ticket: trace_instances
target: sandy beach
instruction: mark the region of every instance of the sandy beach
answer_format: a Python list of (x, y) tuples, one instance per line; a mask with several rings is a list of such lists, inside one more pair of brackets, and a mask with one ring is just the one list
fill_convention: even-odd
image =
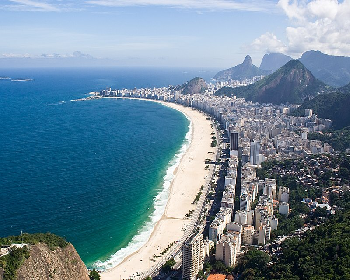
[(183, 236), (185, 227), (192, 221), (184, 215), (195, 209), (196, 205), (192, 204), (202, 185), (206, 183), (207, 179), (210, 175), (211, 171), (205, 169), (205, 158), (214, 159), (216, 152), (216, 148), (210, 147), (213, 128), (211, 128), (211, 121), (207, 120), (205, 115), (191, 108), (185, 107), (171, 103), (162, 103), (165, 105), (183, 112), (192, 122), (192, 140), (177, 169), (171, 187), (168, 201), (165, 212), (160, 220), (157, 224), (147, 243), (136, 252), (129, 256), (121, 263), (117, 266), (101, 274), (101, 280), (126, 279), (148, 270), (155, 265), (162, 255), (161, 254), (170, 244), (179, 240)]

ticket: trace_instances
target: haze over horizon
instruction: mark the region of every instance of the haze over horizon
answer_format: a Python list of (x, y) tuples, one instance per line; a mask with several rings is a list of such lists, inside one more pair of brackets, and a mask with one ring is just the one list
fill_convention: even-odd
[(339, 1), (329, 0), (296, 1), (282, 0), (278, 1), (268, 0), (258, 1), (206, 0), (119, 0), (81, 0), (77, 1), (67, 0), (3, 0), (0, 6), (0, 35), (2, 39), (0, 45), (0, 67), (10, 66), (13, 59), (34, 58), (29, 62), (35, 66), (40, 61), (59, 61), (63, 64), (72, 58), (78, 66), (84, 61), (82, 65), (117, 66), (163, 66), (180, 67), (185, 66), (226, 68), (241, 63), (247, 53), (251, 56), (255, 65), (259, 65), (264, 53), (280, 52), (298, 59), (304, 51), (318, 50), (331, 55), (350, 56), (350, 0)]

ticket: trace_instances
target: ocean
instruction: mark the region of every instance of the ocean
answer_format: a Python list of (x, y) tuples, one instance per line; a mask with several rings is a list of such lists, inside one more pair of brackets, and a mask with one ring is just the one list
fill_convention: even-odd
[(198, 75), (208, 80), (215, 74), (215, 70), (209, 69), (108, 68), (85, 69), (81, 68), (57, 69), (0, 69), (0, 77), (29, 78), (33, 81), (19, 82), (0, 80), (0, 219), (0, 236), (19, 235), (21, 231), (30, 233), (39, 232), (50, 232), (63, 236), (74, 245), (86, 265), (91, 268), (105, 269), (116, 265), (126, 256), (140, 247), (148, 238), (156, 221), (162, 216), (167, 200), (167, 193), (174, 170), (190, 140), (190, 122), (180, 112), (153, 102), (123, 99), (104, 99), (80, 102), (69, 101), (83, 97), (88, 93), (110, 87), (117, 89), (145, 87), (149, 88), (180, 84)]

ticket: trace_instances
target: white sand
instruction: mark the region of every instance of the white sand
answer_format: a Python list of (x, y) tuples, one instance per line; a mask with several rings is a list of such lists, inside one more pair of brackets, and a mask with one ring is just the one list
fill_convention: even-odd
[[(146, 271), (156, 264), (158, 258), (154, 258), (154, 254), (160, 256), (163, 251), (171, 243), (180, 239), (184, 233), (183, 228), (190, 223), (190, 219), (184, 217), (190, 210), (194, 210), (196, 206), (193, 202), (202, 185), (206, 184), (206, 176), (209, 176), (210, 171), (205, 169), (205, 158), (214, 159), (216, 152), (216, 148), (210, 147), (211, 141), (211, 133), (215, 130), (211, 128), (211, 121), (206, 120), (206, 116), (199, 112), (190, 108), (171, 103), (162, 103), (183, 112), (192, 122), (192, 137), (191, 144), (181, 160), (180, 164), (175, 172), (175, 177), (172, 183), (168, 201), (165, 212), (161, 219), (157, 224), (150, 238), (145, 245), (136, 252), (129, 256), (121, 263), (115, 267), (101, 274), (101, 280), (122, 279), (126, 279), (137, 273), (141, 273)], [(215, 152), (209, 154), (208, 152)]]

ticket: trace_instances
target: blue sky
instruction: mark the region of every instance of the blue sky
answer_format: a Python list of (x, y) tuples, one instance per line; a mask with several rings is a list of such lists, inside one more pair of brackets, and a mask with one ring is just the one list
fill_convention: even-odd
[(306, 50), (314, 49), (335, 55), (350, 55), (350, 0), (340, 1), (331, 0), (291, 1), (286, 0), (274, 1), (267, 0), (257, 1), (211, 0), (37, 0), (0, 0), (0, 58), (30, 57), (34, 58), (55, 56), (61, 58), (73, 56), (74, 50), (97, 58), (111, 60), (115, 65), (132, 66), (169, 66), (230, 67), (242, 62), (246, 54), (252, 55), (254, 65), (259, 65), (263, 54), (267, 52), (281, 52), (297, 58)]

